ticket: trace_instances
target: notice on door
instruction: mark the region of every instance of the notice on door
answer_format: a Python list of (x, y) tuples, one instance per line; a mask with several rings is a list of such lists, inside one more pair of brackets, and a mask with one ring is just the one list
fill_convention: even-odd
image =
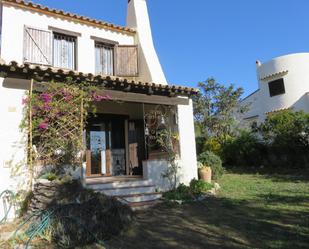
[(104, 131), (91, 131), (90, 134), (90, 148), (92, 152), (101, 158), (101, 172), (102, 174), (106, 174), (106, 135)]

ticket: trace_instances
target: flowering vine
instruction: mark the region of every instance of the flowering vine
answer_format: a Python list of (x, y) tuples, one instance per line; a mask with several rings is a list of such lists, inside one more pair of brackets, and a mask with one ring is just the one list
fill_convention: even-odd
[(95, 102), (108, 101), (112, 100), (111, 96), (101, 94), (98, 88), (85, 83), (77, 85), (72, 83), (72, 79), (67, 78), (66, 82), (62, 83), (51, 82), (47, 84), (36, 87), (34, 91), (22, 100), (24, 107), (24, 117), (21, 126), (22, 129), (28, 129), (32, 127), (31, 132), (33, 145), (29, 145), (35, 148), (35, 159), (44, 165), (49, 165), (60, 166), (66, 164), (73, 166), (79, 165), (81, 158), (80, 154), (83, 149), (83, 127), (87, 120), (88, 113), (95, 113)]

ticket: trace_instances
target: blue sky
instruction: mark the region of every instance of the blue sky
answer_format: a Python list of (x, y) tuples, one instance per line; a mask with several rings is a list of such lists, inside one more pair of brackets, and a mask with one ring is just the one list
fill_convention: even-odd
[[(147, 0), (155, 45), (164, 71), (169, 82), (174, 84), (196, 86), (197, 82), (202, 81), (210, 77), (216, 78), (218, 82), (226, 84), (232, 83), (245, 89), (245, 95), (255, 90), (257, 86), (255, 67), (255, 61), (259, 58), (263, 63), (274, 57), (290, 53), (303, 52), (309, 51), (309, 0)], [(33, 0), (37, 3), (96, 18), (121, 25), (125, 25), (126, 10), (127, 0)]]

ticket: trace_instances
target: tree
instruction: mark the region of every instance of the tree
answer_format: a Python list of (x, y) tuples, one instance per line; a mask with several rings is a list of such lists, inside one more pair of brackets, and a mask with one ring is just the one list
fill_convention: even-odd
[(216, 82), (214, 78), (210, 78), (205, 81), (197, 84), (200, 90), (200, 94), (196, 95), (193, 100), (194, 102), (194, 114), (196, 125), (200, 129), (203, 136), (206, 137), (213, 137), (217, 138), (220, 143), (223, 143), (227, 137), (232, 136), (234, 132), (236, 124), (235, 119), (235, 114), (246, 111), (246, 107), (242, 107), (240, 104), (240, 98), (243, 93), (243, 88), (235, 88), (233, 84), (225, 86)]

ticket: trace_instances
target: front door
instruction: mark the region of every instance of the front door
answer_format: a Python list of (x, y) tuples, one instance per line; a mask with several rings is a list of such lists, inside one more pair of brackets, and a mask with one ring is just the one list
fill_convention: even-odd
[(86, 170), (86, 176), (117, 176), (126, 174), (126, 164), (125, 127), (125, 119), (123, 116), (109, 115), (100, 115), (100, 114), (95, 117), (90, 118), (88, 121), (86, 136), (87, 143), (86, 160), (87, 165)]
[(87, 150), (86, 154), (87, 160), (87, 176), (106, 175), (110, 175), (110, 162), (109, 137), (108, 124), (105, 122), (100, 122), (96, 123), (93, 123), (89, 125), (87, 133)]

